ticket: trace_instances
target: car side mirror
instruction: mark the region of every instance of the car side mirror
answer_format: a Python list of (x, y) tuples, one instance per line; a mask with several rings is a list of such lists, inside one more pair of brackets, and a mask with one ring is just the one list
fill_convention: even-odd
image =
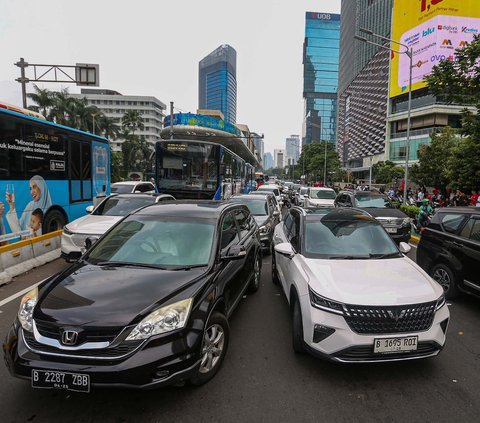
[(308, 194), (304, 194), (304, 198), (309, 198), (309, 195)]
[(281, 243), (277, 245), (276, 245), (274, 249), (276, 250), (274, 251), (290, 259), (294, 257), (295, 253), (290, 243)]
[(222, 254), (221, 259), (224, 260), (236, 260), (241, 259), (245, 257), (247, 253), (244, 247), (239, 245), (233, 245), (233, 246), (229, 248), (225, 254)]
[(95, 236), (91, 236), (87, 238), (86, 238), (85, 242), (85, 246), (87, 250), (91, 248), (99, 239), (99, 237)]
[(401, 241), (399, 245), (400, 251), (404, 254), (406, 254), (410, 252), (411, 251), (411, 247), (408, 243), (402, 242)]
[(94, 210), (94, 206), (92, 205), (88, 206), (86, 208), (86, 213), (90, 213)]

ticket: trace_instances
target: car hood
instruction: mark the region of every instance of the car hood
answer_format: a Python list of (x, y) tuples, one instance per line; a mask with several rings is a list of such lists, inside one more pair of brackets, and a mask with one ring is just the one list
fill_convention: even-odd
[(443, 293), (441, 286), (431, 279), (423, 270), (407, 257), (390, 259), (348, 260), (338, 260), (304, 259), (304, 267), (309, 279), (309, 284), (314, 291), (320, 295), (330, 299), (349, 304), (358, 305), (396, 305), (413, 304), (432, 301), (438, 299)]
[(361, 208), (375, 218), (380, 217), (384, 217), (403, 218), (407, 217), (407, 215), (399, 209), (393, 208)]
[(42, 289), (34, 314), (35, 319), (52, 322), (58, 325), (84, 326), (111, 326), (120, 327), (138, 322), (154, 308), (191, 286), (205, 273), (206, 268), (194, 268), (187, 271), (183, 270), (172, 271), (133, 267), (103, 267), (86, 264), (79, 264), (60, 275), (57, 279)]
[(68, 229), (72, 232), (86, 234), (102, 234), (104, 233), (120, 220), (123, 219), (123, 216), (116, 216), (94, 215), (87, 215), (75, 220), (67, 225)]
[(313, 205), (334, 206), (334, 199), (320, 199), (310, 198), (307, 201)]

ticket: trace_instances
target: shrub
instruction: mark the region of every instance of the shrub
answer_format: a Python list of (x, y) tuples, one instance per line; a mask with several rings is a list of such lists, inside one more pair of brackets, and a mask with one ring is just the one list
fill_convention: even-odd
[(407, 205), (402, 205), (400, 208), (405, 214), (411, 218), (416, 218), (420, 210), (420, 208), (412, 205), (405, 206)]

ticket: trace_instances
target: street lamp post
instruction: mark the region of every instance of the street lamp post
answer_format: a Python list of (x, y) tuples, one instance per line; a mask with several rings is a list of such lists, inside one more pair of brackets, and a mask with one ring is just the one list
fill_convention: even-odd
[(411, 107), (412, 85), (413, 52), (411, 47), (392, 39), (377, 34), (370, 30), (363, 28), (358, 29), (364, 33), (385, 41), (396, 44), (405, 49), (404, 51), (396, 50), (388, 46), (368, 40), (364, 37), (357, 35), (353, 37), (359, 40), (399, 54), (406, 54), (409, 58), (409, 82), (407, 114), (407, 123), (406, 146), (406, 153), (405, 170), (404, 181), (403, 200), (404, 204), (407, 204), (407, 194), (408, 168), (410, 149), (410, 137)]

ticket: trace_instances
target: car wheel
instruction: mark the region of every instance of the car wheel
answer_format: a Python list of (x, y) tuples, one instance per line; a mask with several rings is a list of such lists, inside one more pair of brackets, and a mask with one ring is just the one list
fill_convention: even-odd
[(300, 305), (298, 299), (296, 299), (293, 305), (292, 316), (292, 342), (293, 350), (297, 353), (303, 353), (304, 351), (303, 326)]
[(227, 351), (229, 338), (229, 327), (228, 322), (225, 316), (218, 312), (213, 312), (206, 325), (203, 337), (201, 351), (201, 362), (196, 375), (190, 379), (190, 383), (197, 386), (201, 385), (212, 379), (219, 370)]
[(446, 299), (452, 299), (456, 297), (459, 293), (456, 279), (455, 275), (451, 269), (447, 266), (443, 264), (437, 264), (432, 268), (431, 273), (431, 277), (443, 287)]
[(273, 284), (278, 285), (280, 284), (280, 280), (278, 274), (276, 266), (275, 253), (273, 250), (272, 257), (272, 269), (271, 274), (272, 272), (272, 280)]
[(42, 233), (44, 234), (55, 231), (63, 229), (66, 223), (67, 223), (65, 217), (61, 211), (54, 209), (47, 214), (43, 222), (42, 229)]
[(248, 288), (248, 292), (253, 293), (257, 291), (258, 291), (260, 283), (261, 273), (261, 261), (260, 254), (257, 254), (255, 260), (253, 272), (253, 276)]

